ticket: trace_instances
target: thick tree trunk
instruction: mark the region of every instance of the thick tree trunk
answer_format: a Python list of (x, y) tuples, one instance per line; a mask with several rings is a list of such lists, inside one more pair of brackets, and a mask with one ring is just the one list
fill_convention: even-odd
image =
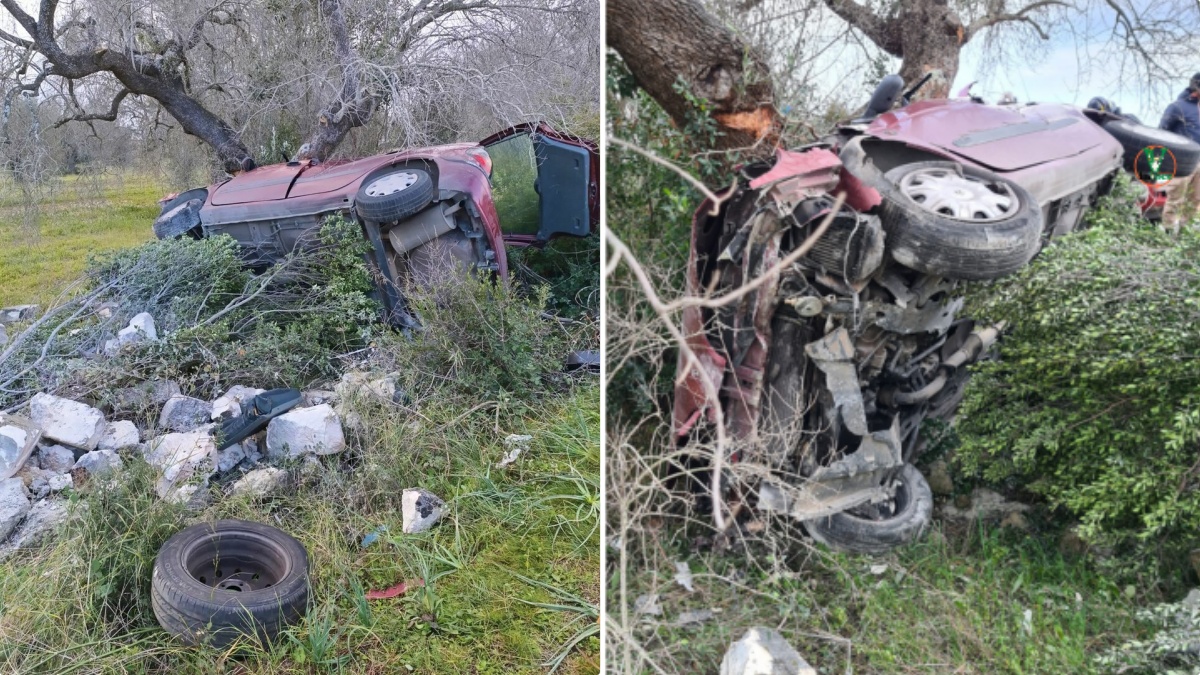
[(959, 52), (966, 38), (965, 28), (957, 16), (950, 8), (936, 0), (911, 0), (897, 20), (900, 38), (902, 63), (899, 73), (909, 88), (928, 73), (933, 73), (932, 77), (916, 94), (915, 99), (948, 98), (959, 64)]
[(678, 125), (684, 126), (697, 110), (686, 95), (675, 89), (679, 81), (694, 97), (708, 100), (711, 115), (723, 133), (717, 143), (719, 149), (742, 148), (757, 145), (761, 154), (771, 150), (780, 128), (769, 71), (761, 57), (753, 52), (694, 0), (608, 0), (607, 5), (607, 41), (622, 57), (639, 85), (662, 106)]

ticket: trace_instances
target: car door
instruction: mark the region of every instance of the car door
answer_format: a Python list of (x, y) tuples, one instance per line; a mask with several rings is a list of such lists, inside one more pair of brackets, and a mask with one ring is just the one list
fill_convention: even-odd
[(512, 245), (527, 245), (564, 235), (583, 237), (588, 235), (598, 223), (599, 165), (597, 148), (594, 143), (558, 132), (543, 123), (520, 124), (481, 141), (491, 160), (491, 176), (493, 196), (505, 241)]

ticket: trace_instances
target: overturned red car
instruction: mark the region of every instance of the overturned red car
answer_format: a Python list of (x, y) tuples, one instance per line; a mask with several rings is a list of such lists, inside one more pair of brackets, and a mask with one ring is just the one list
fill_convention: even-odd
[(239, 242), (249, 265), (265, 268), (308, 240), (328, 216), (341, 214), (358, 222), (374, 250), (370, 262), (380, 280), (379, 293), (388, 321), (407, 328), (417, 324), (408, 311), (402, 290), (409, 283), (423, 284), (448, 271), (479, 270), (508, 275), (506, 246), (529, 246), (563, 235), (588, 236), (599, 223), (599, 162), (596, 144), (555, 130), (546, 124), (530, 123), (508, 129), (479, 142), (391, 151), (361, 159), (324, 162), (294, 161), (256, 168), (205, 188), (192, 189), (163, 200), (163, 209), (153, 227), (158, 238), (189, 236), (198, 238), (227, 233)]
[[(926, 445), (920, 431), (926, 419), (951, 420), (961, 400), (969, 365), (986, 356), (1004, 327), (978, 325), (961, 315), (963, 282), (1001, 278), (1024, 267), (1052, 237), (1072, 231), (1129, 160), (1130, 147), (1107, 128), (1104, 112), (1051, 104), (990, 106), (973, 99), (908, 102), (921, 83), (902, 95), (903, 82), (891, 75), (881, 83), (862, 117), (844, 124), (827, 140), (740, 168), (736, 183), (715, 205), (706, 200), (696, 212), (686, 281), (691, 294), (718, 296), (766, 275), (767, 281), (733, 303), (684, 309), (683, 322), (688, 344), (701, 366), (693, 369), (682, 355), (672, 423), (679, 443), (712, 441), (714, 424), (724, 424), (728, 467), (721, 481), (731, 500), (794, 517), (818, 540), (848, 551), (879, 553), (917, 538), (932, 520), (932, 492), (915, 464)], [(793, 265), (778, 266), (828, 219), (826, 232)], [(838, 193), (845, 194), (845, 204), (835, 210)]]

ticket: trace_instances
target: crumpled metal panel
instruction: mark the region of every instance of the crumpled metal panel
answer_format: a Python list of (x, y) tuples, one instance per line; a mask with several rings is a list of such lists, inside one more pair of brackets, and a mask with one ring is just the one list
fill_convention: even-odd
[(791, 213), (802, 200), (829, 194), (837, 187), (842, 164), (836, 153), (824, 148), (815, 148), (800, 152), (794, 152), (782, 149), (777, 150), (777, 161), (771, 169), (750, 182), (749, 187), (755, 190), (770, 186), (766, 193), (772, 197), (778, 206), (781, 214)]
[(848, 430), (859, 436), (865, 435), (868, 430), (862, 395), (853, 361), (855, 350), (848, 331), (844, 328), (839, 328), (824, 337), (805, 346), (805, 352), (825, 374), (827, 387), (833, 397), (835, 407), (840, 413), (843, 423)]
[(887, 474), (903, 466), (899, 417), (895, 417), (890, 428), (865, 435), (856, 451), (827, 466), (816, 470), (810, 479), (794, 484), (765, 480), (760, 485), (757, 505), (759, 509), (786, 513), (802, 521), (826, 517), (866, 503), (891, 497), (886, 482)]

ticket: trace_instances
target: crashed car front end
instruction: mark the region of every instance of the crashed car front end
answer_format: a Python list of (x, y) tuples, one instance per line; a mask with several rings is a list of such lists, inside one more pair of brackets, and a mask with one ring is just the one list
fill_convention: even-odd
[[(775, 162), (744, 167), (737, 183), (716, 208), (707, 200), (696, 213), (687, 282), (690, 295), (717, 297), (765, 274), (770, 278), (735, 302), (714, 307), (687, 307), (682, 317), (687, 341), (703, 369), (687, 371), (676, 389), (673, 431), (681, 442), (700, 435), (719, 418), (700, 378), (706, 378), (720, 392), (722, 416), (731, 441), (730, 460), (755, 467), (752, 491), (759, 509), (781, 512), (810, 523), (845, 512), (883, 508), (895, 495), (896, 479), (921, 451), (920, 426), (927, 417), (947, 419), (960, 401), (966, 366), (985, 355), (999, 333), (998, 327), (979, 327), (957, 316), (962, 306), (958, 281), (906, 268), (887, 256), (887, 240), (878, 213), (887, 196), (846, 171), (832, 148), (820, 146), (794, 152), (780, 151)], [(777, 264), (804, 243), (826, 218), (831, 221), (825, 233), (798, 262), (780, 270)], [(845, 193), (845, 205), (834, 213), (834, 194)]]

